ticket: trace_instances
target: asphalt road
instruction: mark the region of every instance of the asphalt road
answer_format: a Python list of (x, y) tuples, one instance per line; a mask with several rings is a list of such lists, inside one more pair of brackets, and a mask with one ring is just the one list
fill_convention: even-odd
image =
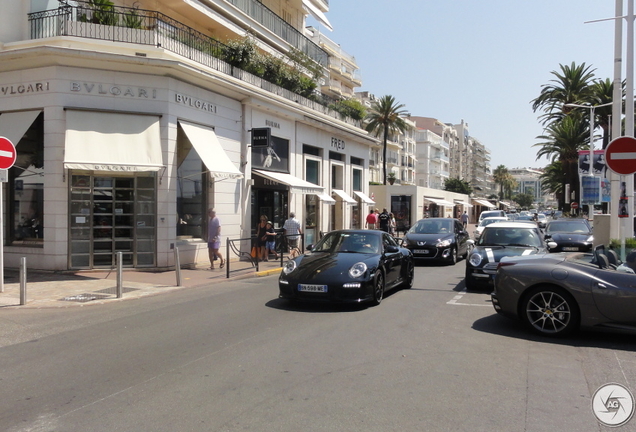
[(636, 430), (636, 419), (616, 430), (598, 424), (591, 408), (591, 396), (601, 385), (616, 381), (636, 392), (636, 343), (633, 334), (584, 332), (563, 341), (533, 336), (519, 323), (497, 316), (486, 293), (463, 293), (464, 261), (454, 266), (417, 266), (415, 288), (392, 293), (378, 307), (306, 306), (297, 308), (277, 298), (276, 276), (223, 283), (207, 288), (181, 290), (153, 297), (95, 307), (41, 310), (0, 309), (0, 431), (388, 431), (561, 431)]

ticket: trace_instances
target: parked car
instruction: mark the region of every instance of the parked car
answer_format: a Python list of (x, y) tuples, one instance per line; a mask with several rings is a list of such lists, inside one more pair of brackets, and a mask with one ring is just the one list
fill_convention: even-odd
[(412, 254), (408, 249), (400, 247), (392, 236), (382, 231), (368, 230), (340, 230), (327, 233), (315, 246), (307, 246), (308, 252), (286, 262), (279, 277), (279, 298), (316, 302), (335, 302), (350, 303), (369, 302), (374, 305), (380, 304), (386, 290), (398, 287), (411, 288), (413, 283), (414, 269)]
[(548, 336), (564, 336), (574, 331), (579, 327), (615, 327), (636, 329), (636, 292), (635, 286), (636, 275), (621, 272), (609, 267), (590, 253), (577, 253), (575, 254), (551, 254), (528, 256), (507, 257), (501, 260), (496, 275), (492, 300), (495, 310), (500, 314), (524, 321), (533, 332)]
[(482, 219), (479, 224), (476, 228), (474, 232), (474, 240), (478, 240), (485, 227), (490, 224), (496, 222), (506, 221), (509, 219), (506, 217), (488, 217), (483, 219)]
[(466, 258), (470, 248), (469, 235), (459, 220), (450, 218), (427, 218), (417, 221), (404, 236), (402, 240), (402, 246), (408, 249), (412, 252), (414, 259), (431, 260), (442, 261), (452, 265), (456, 263), (459, 256)]
[(479, 217), (478, 222), (479, 223), (484, 219), (490, 217), (506, 217), (506, 213), (502, 210), (491, 210), (487, 211), (482, 211)]
[(547, 222), (547, 217), (546, 215), (542, 213), (538, 213), (537, 218), (537, 223), (539, 227), (539, 228), (543, 229), (546, 228)]
[(510, 222), (499, 222), (486, 226), (478, 241), (474, 242), (475, 246), (466, 261), (465, 282), (466, 288), (472, 290), (492, 286), (498, 263), (504, 256), (515, 256), (546, 253), (548, 252), (547, 246), (539, 229), (534, 223)]
[(590, 251), (593, 245), (593, 237), (592, 228), (586, 219), (557, 219), (547, 223), (545, 231), (545, 238), (557, 244), (555, 247), (550, 249), (550, 252), (564, 252), (579, 251), (583, 252)]

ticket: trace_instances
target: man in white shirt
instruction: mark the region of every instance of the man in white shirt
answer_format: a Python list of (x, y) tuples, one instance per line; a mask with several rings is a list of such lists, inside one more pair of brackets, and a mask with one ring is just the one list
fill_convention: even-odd
[(295, 248), (298, 248), (298, 239), (302, 233), (301, 226), (300, 222), (295, 218), (295, 213), (290, 211), (289, 218), (285, 222), (283, 226), (284, 233), (288, 243), (290, 251)]

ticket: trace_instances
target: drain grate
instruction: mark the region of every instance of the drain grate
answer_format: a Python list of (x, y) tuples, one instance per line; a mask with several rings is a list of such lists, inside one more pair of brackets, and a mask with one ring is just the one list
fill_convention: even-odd
[(83, 303), (88, 302), (95, 300), (103, 299), (111, 297), (110, 295), (99, 294), (89, 293), (78, 294), (80, 295), (69, 296), (60, 300), (65, 301), (72, 301), (79, 302)]
[[(116, 295), (116, 288), (105, 288), (107, 289), (98, 290), (94, 292), (101, 293), (108, 293), (114, 295)], [(131, 288), (123, 287), (122, 289), (122, 293), (125, 293), (140, 290), (137, 288)]]

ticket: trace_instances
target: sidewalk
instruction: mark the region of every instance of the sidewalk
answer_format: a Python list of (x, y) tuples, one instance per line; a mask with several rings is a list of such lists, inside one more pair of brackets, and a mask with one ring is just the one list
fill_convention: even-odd
[(26, 305), (20, 305), (20, 277), (18, 269), (5, 269), (4, 292), (0, 292), (0, 308), (38, 308), (83, 306), (90, 304), (104, 304), (109, 302), (144, 297), (174, 290), (209, 285), (226, 281), (277, 274), (281, 271), (280, 261), (259, 262), (259, 273), (247, 262), (231, 262), (230, 278), (226, 278), (226, 268), (211, 270), (202, 268), (181, 270), (181, 285), (177, 287), (177, 274), (175, 270), (158, 272), (142, 271), (126, 269), (122, 273), (122, 298), (117, 298), (117, 271), (55, 272), (27, 271), (26, 284)]

